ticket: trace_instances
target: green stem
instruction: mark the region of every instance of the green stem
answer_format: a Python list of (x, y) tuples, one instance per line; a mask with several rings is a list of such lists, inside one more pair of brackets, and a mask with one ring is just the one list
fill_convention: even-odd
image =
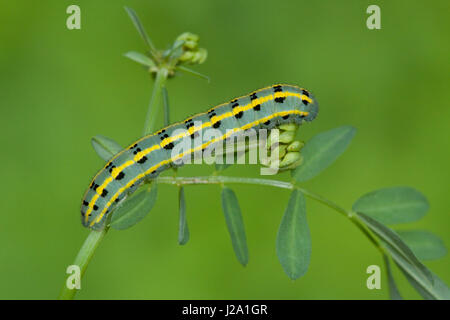
[[(241, 184), (260, 185), (292, 190), (297, 189), (304, 193), (308, 197), (317, 201), (331, 208), (349, 218), (368, 238), (383, 255), (385, 254), (384, 250), (376, 239), (368, 229), (364, 226), (353, 212), (348, 210), (344, 209), (335, 203), (319, 195), (302, 188), (294, 183), (269, 179), (221, 176), (213, 175), (211, 176), (187, 177), (178, 177), (174, 176), (158, 177), (150, 181), (154, 181), (158, 183), (169, 184), (178, 186), (187, 185), (212, 184), (217, 184), (222, 185), (228, 183)], [(75, 260), (74, 264), (79, 266), (81, 270), (81, 277), (83, 276), (88, 264), (100, 242), (106, 234), (109, 228), (108, 227), (101, 231), (91, 231)], [(64, 284), (59, 299), (73, 299), (77, 290), (71, 290)]]
[(151, 134), (154, 130), (156, 119), (159, 110), (158, 106), (161, 98), (162, 90), (166, 82), (168, 75), (168, 70), (162, 66), (157, 73), (154, 85), (153, 90), (148, 109), (146, 117), (145, 122), (143, 133), (144, 136)]
[[(107, 227), (100, 231), (96, 231), (92, 230), (83, 244), (73, 264), (80, 268), (80, 280), (81, 280), (92, 257), (96, 249), (106, 234), (109, 228)], [(59, 297), (60, 300), (72, 300), (77, 292), (77, 289), (69, 289), (65, 283), (61, 290)]]
[(156, 178), (156, 182), (159, 183), (171, 184), (181, 186), (181, 185), (200, 184), (218, 184), (222, 185), (228, 183), (262, 185), (287, 189), (298, 189), (308, 197), (317, 201), (331, 208), (349, 218), (351, 222), (357, 226), (383, 255), (385, 253), (384, 249), (368, 229), (364, 226), (353, 212), (345, 209), (333, 202), (319, 195), (302, 188), (293, 183), (269, 179), (235, 177), (211, 175), (213, 176), (193, 177), (160, 177)]

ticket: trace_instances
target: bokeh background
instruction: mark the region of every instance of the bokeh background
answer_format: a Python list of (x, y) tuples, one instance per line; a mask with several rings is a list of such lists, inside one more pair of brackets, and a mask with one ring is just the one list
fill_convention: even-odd
[[(299, 84), (315, 93), (321, 107), (318, 119), (301, 129), (303, 139), (346, 123), (355, 126), (358, 132), (349, 149), (336, 163), (304, 187), (323, 195), (348, 208), (360, 195), (381, 187), (404, 185), (415, 187), (427, 196), (432, 206), (428, 215), (420, 221), (399, 229), (417, 228), (433, 231), (449, 246), (450, 117), (449, 98), (449, 1), (403, 1), (198, 1), (161, 0), (145, 1), (18, 1), (2, 1), (0, 8), (0, 139), (1, 145), (0, 299), (55, 299), (65, 279), (65, 269), (71, 263), (88, 233), (80, 224), (79, 209), (82, 196), (92, 177), (104, 164), (91, 148), (90, 138), (97, 134), (106, 135), (125, 145), (140, 137), (152, 86), (151, 77), (142, 67), (123, 56), (128, 50), (144, 51), (145, 47), (122, 6), (127, 5), (136, 10), (155, 44), (163, 49), (182, 32), (189, 31), (199, 34), (201, 45), (209, 50), (208, 61), (195, 69), (212, 77), (210, 82), (181, 74), (168, 82), (173, 120), (177, 120), (258, 88), (279, 82)], [(385, 278), (381, 290), (368, 290), (365, 285), (367, 265), (383, 263), (380, 255), (358, 229), (338, 213), (312, 201), (308, 201), (308, 218), (313, 244), (311, 263), (307, 275), (293, 282), (285, 275), (276, 257), (275, 238), (290, 193), (284, 190), (255, 186), (232, 186), (238, 196), (245, 221), (250, 260), (244, 269), (235, 258), (220, 205), (220, 188), (216, 186), (193, 186), (186, 189), (188, 219), (192, 238), (186, 246), (177, 245), (177, 188), (160, 185), (156, 207), (141, 223), (125, 231), (111, 231), (100, 245), (88, 269), (77, 298), (194, 299), (387, 299), (388, 295)], [(66, 9), (71, 3), (81, 6), (82, 30), (68, 30)], [(371, 3), (381, 6), (382, 30), (368, 30), (366, 9)], [(446, 282), (450, 283), (450, 257), (425, 263)], [(227, 175), (259, 176), (257, 166), (236, 166), (226, 170)], [(403, 276), (395, 270), (401, 292), (407, 298), (419, 298)], [(192, 166), (180, 169), (180, 175), (209, 174), (213, 168)], [(285, 172), (278, 179), (288, 179)]]

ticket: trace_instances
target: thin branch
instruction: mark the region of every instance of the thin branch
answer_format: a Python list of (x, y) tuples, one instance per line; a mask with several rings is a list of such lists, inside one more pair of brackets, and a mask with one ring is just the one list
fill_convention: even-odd
[[(91, 230), (88, 236), (82, 246), (73, 264), (80, 268), (80, 281), (83, 276), (92, 257), (96, 249), (108, 231), (108, 226), (106, 228), (100, 231)], [(59, 296), (59, 300), (72, 300), (77, 292), (77, 289), (69, 289), (65, 281)]]

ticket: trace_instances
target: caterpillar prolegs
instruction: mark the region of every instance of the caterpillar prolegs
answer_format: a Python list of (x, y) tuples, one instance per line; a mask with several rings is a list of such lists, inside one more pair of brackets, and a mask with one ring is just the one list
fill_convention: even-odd
[[(305, 121), (312, 121), (318, 113), (318, 105), (313, 95), (306, 90), (293, 85), (274, 85), (253, 92), (212, 108), (206, 112), (195, 115), (182, 122), (178, 122), (140, 139), (114, 156), (95, 176), (84, 196), (81, 209), (81, 218), (83, 226), (98, 230), (103, 228), (107, 217), (114, 209), (119, 202), (136, 190), (139, 185), (146, 180), (154, 178), (186, 155), (203, 150), (207, 147), (227, 139), (232, 134), (250, 129), (272, 129), (282, 124), (293, 123), (300, 125)], [(194, 139), (204, 131), (212, 128), (219, 130), (220, 135), (207, 141), (203, 141), (201, 145), (179, 153), (175, 152), (177, 144), (188, 138)]]

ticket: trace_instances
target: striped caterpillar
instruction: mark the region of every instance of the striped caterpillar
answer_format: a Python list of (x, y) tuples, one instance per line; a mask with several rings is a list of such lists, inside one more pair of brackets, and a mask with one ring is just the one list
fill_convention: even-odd
[[(200, 151), (213, 144), (226, 139), (230, 136), (230, 128), (234, 133), (251, 129), (272, 129), (282, 124), (291, 123), (300, 124), (304, 121), (312, 121), (318, 113), (318, 105), (313, 96), (306, 90), (293, 85), (274, 85), (253, 92), (212, 108), (206, 112), (195, 115), (182, 122), (176, 123), (144, 137), (134, 143), (114, 156), (95, 176), (84, 196), (81, 209), (82, 224), (87, 227), (98, 230), (103, 228), (108, 214), (126, 197), (132, 193), (146, 180), (154, 178), (161, 172), (172, 166), (176, 165), (176, 161), (189, 153)], [(219, 130), (223, 136), (208, 141), (183, 153), (173, 155), (171, 151), (182, 139), (190, 136), (193, 140), (201, 131), (212, 128)], [(171, 135), (176, 131), (180, 133), (180, 129), (184, 129), (184, 134)], [(195, 127), (194, 123), (202, 123)]]

